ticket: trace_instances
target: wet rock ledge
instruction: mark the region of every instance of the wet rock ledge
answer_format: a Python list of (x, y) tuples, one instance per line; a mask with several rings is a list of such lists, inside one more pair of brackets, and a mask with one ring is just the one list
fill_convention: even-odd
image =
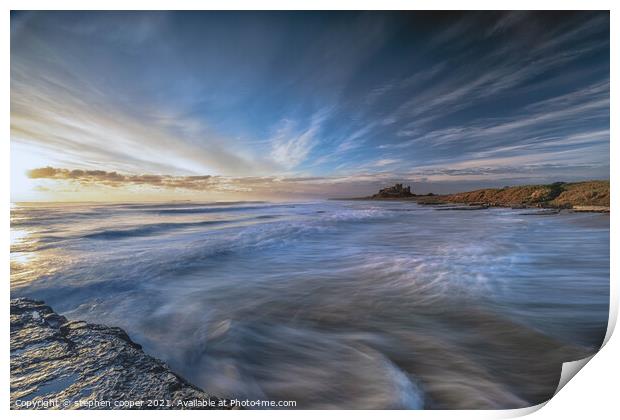
[(56, 313), (42, 302), (23, 298), (10, 300), (10, 352), (11, 385), (10, 404), (11, 409), (187, 409), (219, 409), (228, 407), (227, 401), (208, 395), (171, 371), (165, 363), (144, 353), (140, 345), (133, 342), (122, 329), (76, 321), (71, 322)]

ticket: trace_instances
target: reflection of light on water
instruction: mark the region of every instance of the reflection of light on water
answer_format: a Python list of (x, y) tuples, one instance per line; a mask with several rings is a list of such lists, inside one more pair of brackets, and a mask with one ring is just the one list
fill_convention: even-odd
[(44, 276), (52, 275), (65, 267), (67, 263), (68, 259), (57, 250), (49, 250), (43, 251), (35, 250), (37, 238), (33, 233), (25, 230), (15, 230), (11, 232), (10, 277), (11, 288), (19, 287), (33, 282)]
[[(10, 265), (10, 283), (12, 289), (17, 288), (35, 282), (43, 277), (51, 276), (64, 269), (70, 261), (64, 249), (57, 247), (51, 247), (47, 246), (45, 239), (55, 228), (53, 220), (61, 213), (64, 217), (64, 213), (52, 208), (41, 212), (42, 206), (37, 204), (18, 204), (12, 203), (11, 208)], [(74, 223), (69, 223), (65, 235), (69, 236), (72, 232), (70, 228)], [(37, 223), (42, 218), (49, 221), (48, 223)], [(69, 211), (69, 221), (75, 222)]]
[(22, 250), (28, 248), (29, 240), (29, 232), (27, 230), (19, 229), (11, 229), (11, 249), (10, 258), (11, 274), (12, 280), (16, 274), (22, 275), (25, 272), (30, 272), (32, 264), (35, 258), (35, 253)]
[(10, 259), (11, 263), (15, 263), (21, 265), (26, 264), (32, 261), (34, 257), (34, 253), (30, 252), (12, 252), (11, 255)]
[(10, 256), (11, 286), (13, 287), (25, 284), (37, 278), (42, 274), (43, 268), (39, 261), (37, 253), (29, 250), (35, 241), (34, 234), (30, 230), (12, 228), (10, 239), (11, 249)]
[(36, 262), (36, 252), (20, 251), (15, 250), (15, 248), (23, 249), (28, 247), (28, 232), (23, 230), (11, 230), (11, 246), (10, 261), (11, 287), (25, 283), (27, 278), (36, 278), (37, 265)]
[(11, 251), (10, 255), (11, 269), (12, 273), (15, 267), (20, 267), (20, 269), (27, 264), (32, 262), (35, 256), (33, 252), (26, 251), (32, 242), (31, 232), (23, 229), (11, 229)]
[(25, 230), (15, 229), (11, 229), (11, 234), (10, 238), (11, 242), (11, 245), (15, 245), (19, 243), (25, 242), (25, 239), (29, 236), (29, 232)]
[(37, 252), (12, 252), (10, 257), (11, 283), (11, 288), (22, 286), (36, 281), (44, 276), (50, 276), (63, 269), (66, 262), (63, 258), (52, 253), (46, 253), (44, 256)]
[(28, 282), (28, 279), (37, 278), (37, 266), (35, 253), (31, 252), (12, 252), (10, 256), (11, 283), (11, 287), (22, 285)]

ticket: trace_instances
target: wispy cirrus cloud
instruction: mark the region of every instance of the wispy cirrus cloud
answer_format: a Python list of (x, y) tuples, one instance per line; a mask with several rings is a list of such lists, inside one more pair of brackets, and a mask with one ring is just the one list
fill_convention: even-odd
[(218, 134), (202, 121), (179, 114), (167, 118), (165, 110), (140, 107), (127, 107), (86, 84), (80, 84), (68, 77), (50, 73), (41, 81), (33, 74), (35, 70), (20, 62), (13, 64), (11, 86), (11, 130), (13, 141), (49, 150), (51, 154), (60, 151), (66, 163), (100, 166), (132, 171), (149, 170), (165, 170), (175, 172), (196, 172), (208, 170), (218, 173), (239, 174), (275, 170), (276, 166), (263, 157), (244, 154), (235, 149), (235, 141)]
[[(394, 180), (490, 180), (510, 175), (552, 181), (561, 176), (609, 177), (609, 12), (342, 12), (338, 13), (300, 12), (128, 12), (58, 13), (30, 12), (11, 14), (11, 120), (12, 168), (25, 185), (46, 181), (134, 186), (173, 189), (185, 184), (192, 192), (226, 187), (289, 191), (287, 185), (334, 185), (348, 182), (360, 188)], [(45, 166), (85, 171), (78, 179), (63, 172), (51, 178), (24, 178), (24, 170)], [(210, 175), (192, 182), (183, 177)], [(528, 168), (525, 172), (506, 160)], [(105, 171), (105, 177), (88, 171)]]
[(323, 109), (312, 116), (309, 123), (306, 127), (299, 129), (298, 124), (292, 120), (288, 119), (284, 119), (279, 123), (274, 135), (269, 141), (271, 148), (271, 156), (273, 160), (288, 169), (292, 169), (304, 162), (310, 153), (320, 142), (319, 136), (322, 125), (329, 115), (329, 109)]
[[(609, 119), (609, 86), (608, 82), (594, 84), (578, 90), (528, 105), (510, 119), (478, 120), (464, 126), (452, 126), (430, 131), (404, 128), (397, 134), (406, 141), (379, 146), (385, 150), (393, 150), (404, 149), (418, 146), (435, 148), (442, 150), (458, 147), (463, 153), (457, 158), (464, 161), (467, 157), (484, 156), (529, 156), (534, 159), (540, 159), (540, 153), (552, 151), (562, 154), (580, 153), (584, 162), (596, 161), (605, 162), (606, 153), (584, 154), (582, 150), (597, 147), (609, 147), (609, 127), (599, 123)], [(454, 160), (449, 154), (445, 154), (444, 160)]]

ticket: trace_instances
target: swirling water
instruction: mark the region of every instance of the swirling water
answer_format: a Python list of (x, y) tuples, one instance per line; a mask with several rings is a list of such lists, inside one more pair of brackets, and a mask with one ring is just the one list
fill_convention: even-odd
[(606, 332), (609, 301), (609, 215), (593, 214), (534, 215), (511, 209), (444, 211), (407, 202), (325, 201), (300, 203), (192, 203), (14, 205), (11, 212), (11, 295), (42, 299), (66, 317), (121, 327), (150, 354), (166, 361), (176, 371), (212, 394), (242, 399), (296, 400), (298, 408), (517, 408), (539, 403), (552, 395), (560, 375), (561, 363), (589, 355), (599, 347)]

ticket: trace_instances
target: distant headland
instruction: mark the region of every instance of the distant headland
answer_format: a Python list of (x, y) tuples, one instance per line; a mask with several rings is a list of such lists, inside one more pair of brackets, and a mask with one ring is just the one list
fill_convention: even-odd
[(367, 197), (351, 198), (355, 200), (387, 200), (414, 201), (419, 204), (434, 205), (459, 204), (475, 208), (502, 207), (527, 208), (531, 207), (555, 209), (570, 209), (577, 211), (610, 212), (610, 181), (586, 181), (571, 183), (561, 182), (539, 185), (509, 186), (501, 188), (491, 188), (451, 194), (437, 195), (431, 193), (424, 195), (418, 195), (413, 192), (410, 187), (399, 184), (381, 189), (378, 193)]

